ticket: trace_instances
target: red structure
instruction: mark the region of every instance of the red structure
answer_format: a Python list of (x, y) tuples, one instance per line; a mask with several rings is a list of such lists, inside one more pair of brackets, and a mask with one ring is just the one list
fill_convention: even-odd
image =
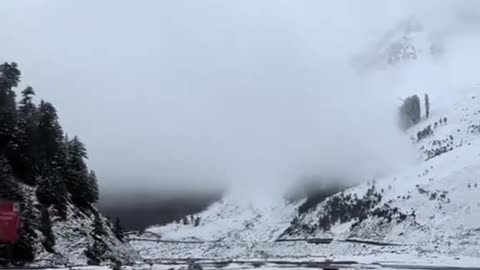
[(7, 201), (0, 201), (0, 243), (11, 243), (17, 241), (19, 237), (18, 231), (20, 224), (20, 216), (19, 207), (18, 203)]

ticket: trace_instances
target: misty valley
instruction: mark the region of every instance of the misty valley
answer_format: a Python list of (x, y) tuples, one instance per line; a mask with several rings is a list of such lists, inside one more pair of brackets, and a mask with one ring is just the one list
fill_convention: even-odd
[(0, 269), (130, 270), (345, 269), (480, 269), (480, 78), (477, 66), (480, 61), (480, 2), (472, 0), (418, 1), (345, 0), (335, 1), (152, 1), (25, 1), (1, 0), (0, 87)]

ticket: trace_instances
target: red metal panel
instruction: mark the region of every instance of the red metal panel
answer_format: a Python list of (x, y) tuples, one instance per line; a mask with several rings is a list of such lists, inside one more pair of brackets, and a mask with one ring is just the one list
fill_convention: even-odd
[(3, 201), (5, 202), (0, 202), (0, 212), (13, 212), (15, 207), (15, 203), (11, 202), (9, 202)]
[(18, 205), (14, 203), (10, 202), (0, 202), (0, 242), (15, 242), (18, 238), (18, 230), (20, 223), (20, 215), (18, 209)]

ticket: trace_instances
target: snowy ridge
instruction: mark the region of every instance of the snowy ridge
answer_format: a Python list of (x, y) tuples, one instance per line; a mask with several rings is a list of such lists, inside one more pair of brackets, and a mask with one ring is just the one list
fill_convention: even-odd
[(236, 200), (234, 196), (227, 195), (220, 201), (215, 203), (206, 210), (198, 215), (200, 219), (200, 223), (197, 227), (193, 224), (186, 225), (174, 223), (159, 227), (152, 227), (146, 230), (161, 235), (162, 239), (182, 241), (183, 240), (193, 240), (212, 241), (221, 239), (229, 241), (247, 241), (251, 242), (264, 241), (273, 241), (279, 236), (284, 228), (283, 224), (289, 221), (295, 214), (295, 206), (287, 203), (282, 200), (268, 202), (260, 205), (246, 202), (242, 200)]
[(435, 59), (443, 53), (443, 45), (432, 37), (417, 18), (413, 17), (400, 23), (391, 31), (385, 34), (378, 42), (361, 54), (355, 57), (354, 60), (357, 66), (364, 68), (381, 68), (390, 65), (395, 65), (411, 61), (422, 60), (422, 61)]
[[(422, 140), (416, 144), (421, 153), (421, 160), (418, 165), (412, 167), (399, 174), (375, 181), (376, 190), (382, 190), (382, 199), (378, 207), (386, 203), (393, 208), (397, 207), (399, 211), (406, 214), (407, 218), (403, 221), (386, 222), (384, 218), (371, 216), (354, 228), (351, 226), (354, 221), (336, 224), (327, 232), (317, 228), (314, 233), (300, 232), (292, 234), (297, 237), (332, 237), (340, 239), (357, 238), (413, 245), (421, 252), (443, 252), (452, 255), (459, 254), (473, 256), (480, 256), (476, 247), (480, 239), (478, 219), (480, 221), (480, 202), (478, 198), (480, 191), (480, 142), (475, 123), (480, 123), (480, 105), (477, 100), (480, 95), (480, 88), (472, 88), (461, 91), (451, 97), (456, 99), (450, 110), (443, 108), (434, 112), (429, 119), (422, 122), (409, 131), (409, 136), (416, 138), (416, 133), (429, 125), (433, 126), (441, 118), (447, 117), (447, 124), (437, 125), (433, 135)], [(300, 224), (315, 226), (326, 203), (322, 203), (315, 210), (300, 217)], [(359, 196), (365, 193), (371, 183), (367, 183), (344, 192)], [(437, 156), (432, 157), (428, 154), (444, 146), (446, 150)]]
[[(400, 171), (368, 181), (331, 196), (306, 213), (299, 214), (298, 209), (302, 202), (291, 204), (275, 201), (268, 204), (246, 203), (229, 195), (199, 215), (201, 221), (197, 226), (191, 225), (171, 224), (161, 227), (152, 227), (147, 230), (159, 234), (162, 239), (177, 240), (199, 239), (205, 241), (196, 244), (182, 243), (161, 243), (132, 240), (131, 244), (143, 256), (150, 259), (171, 258), (316, 258), (361, 256), (365, 258), (393, 258), (392, 254), (397, 257), (435, 260), (439, 257), (480, 263), (480, 223), (480, 141), (480, 86), (471, 81), (451, 77), (452, 81), (438, 80), (435, 76), (423, 77), (426, 68), (451, 70), (440, 61), (432, 65), (436, 57), (443, 53), (442, 44), (433, 42), (432, 37), (418, 21), (411, 19), (396, 28), (356, 62), (377, 72), (379, 67), (403, 65), (401, 69), (391, 68), (389, 72), (407, 72), (407, 82), (396, 89), (396, 85), (389, 85), (392, 89), (422, 95), (424, 91), (428, 93), (432, 102), (430, 117), (422, 120), (405, 132), (418, 154), (416, 163)], [(296, 240), (313, 238), (333, 238), (330, 244), (316, 245), (301, 241), (276, 242), (276, 240)], [(344, 241), (353, 240), (375, 241), (384, 245), (361, 244)], [(432, 84), (424, 84), (424, 80), (432, 80)], [(469, 87), (460, 87), (458, 83), (465, 84)], [(411, 61), (413, 65), (402, 64)], [(405, 93), (398, 93), (401, 98)], [(344, 207), (340, 212), (338, 206)]]
[[(71, 209), (71, 215), (65, 222), (58, 221), (53, 224), (53, 230), (56, 240), (55, 250), (58, 252), (55, 254), (46, 253), (40, 259), (42, 263), (52, 261), (58, 263), (70, 265), (86, 265), (88, 260), (84, 252), (93, 240), (90, 234), (92, 229), (93, 217), (76, 211)], [(117, 239), (109, 226), (105, 226), (106, 234), (103, 239), (108, 248), (107, 255), (111, 260), (115, 259), (124, 262), (132, 262), (139, 259), (135, 251), (127, 244), (121, 242)], [(109, 220), (101, 217), (103, 223), (108, 224)]]
[[(81, 211), (71, 203), (67, 203), (67, 218), (63, 220), (57, 217), (52, 219), (52, 230), (55, 240), (54, 251), (49, 253), (41, 243), (45, 237), (42, 232), (36, 229), (36, 236), (34, 244), (35, 261), (29, 264), (32, 266), (87, 265), (88, 257), (84, 254), (88, 247), (93, 241), (91, 234), (93, 222), (96, 214), (100, 215), (105, 232), (102, 239), (106, 246), (105, 256), (106, 258), (104, 264), (108, 261), (118, 260), (124, 263), (137, 261), (140, 258), (135, 250), (126, 243), (120, 242), (115, 236), (111, 228), (110, 222), (98, 213), (94, 206), (91, 211), (85, 212)], [(39, 207), (39, 203), (35, 195), (35, 189), (22, 184), (23, 191), (30, 199), (35, 209)], [(49, 209), (53, 217), (54, 210), (51, 206)]]
[[(336, 222), (328, 231), (318, 227), (318, 223), (328, 199), (306, 214), (297, 217), (298, 223), (314, 230), (295, 230), (289, 235), (281, 234), (291, 226), (291, 222), (297, 213), (297, 204), (278, 204), (274, 207), (256, 208), (251, 205), (238, 203), (227, 198), (215, 204), (200, 215), (202, 222), (197, 228), (192, 225), (171, 224), (164, 227), (153, 227), (148, 230), (159, 234), (165, 239), (183, 240), (192, 238), (206, 240), (220, 240), (216, 242), (208, 242), (196, 244), (162, 243), (131, 241), (132, 245), (146, 258), (186, 258), (190, 257), (221, 258), (302, 257), (353, 255), (358, 256), (394, 253), (415, 256), (429, 256), (440, 255), (480, 257), (480, 252), (477, 247), (480, 242), (480, 202), (478, 198), (480, 191), (480, 133), (476, 128), (476, 123), (480, 123), (480, 86), (458, 91), (451, 95), (451, 105), (441, 107), (433, 111), (429, 119), (424, 120), (407, 132), (407, 136), (411, 137), (419, 151), (419, 163), (401, 172), (401, 173), (359, 185), (343, 192), (361, 197), (374, 185), (376, 190), (382, 194), (381, 201), (376, 204), (375, 209), (381, 209), (386, 204), (406, 216), (402, 221), (395, 217), (390, 221), (386, 218), (370, 215), (354, 227), (351, 226), (359, 220), (350, 220), (346, 222)], [(284, 239), (333, 237), (334, 241), (328, 245), (314, 245), (303, 242), (273, 242), (280, 235)], [(340, 241), (351, 238), (399, 244), (397, 246), (368, 246)], [(437, 122), (433, 135), (416, 142), (416, 133), (429, 125), (433, 126)], [(426, 152), (439, 148), (439, 141), (447, 147), (447, 151), (431, 158)], [(437, 124), (446, 117), (446, 124)]]

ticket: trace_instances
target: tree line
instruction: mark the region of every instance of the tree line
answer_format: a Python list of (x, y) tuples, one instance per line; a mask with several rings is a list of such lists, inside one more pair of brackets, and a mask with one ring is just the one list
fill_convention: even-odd
[[(21, 72), (15, 62), (0, 64), (0, 198), (20, 203), (22, 224), (20, 233), (21, 239), (15, 244), (13, 253), (17, 260), (24, 261), (32, 261), (34, 256), (33, 245), (37, 237), (34, 230), (40, 230), (44, 235), (42, 243), (47, 251), (52, 251), (55, 241), (51, 229), (52, 217), (65, 220), (67, 216), (68, 205), (72, 205), (83, 211), (92, 211), (92, 204), (98, 201), (99, 196), (97, 178), (94, 171), (88, 169), (85, 161), (88, 157), (85, 145), (77, 136), (70, 137), (62, 130), (56, 108), (49, 102), (42, 100), (38, 103), (34, 102), (35, 92), (33, 88), (29, 86), (20, 91), (18, 98), (16, 93), (21, 77)], [(40, 205), (40, 209), (33, 207), (34, 199), (30, 194), (33, 189), (36, 200)]]

